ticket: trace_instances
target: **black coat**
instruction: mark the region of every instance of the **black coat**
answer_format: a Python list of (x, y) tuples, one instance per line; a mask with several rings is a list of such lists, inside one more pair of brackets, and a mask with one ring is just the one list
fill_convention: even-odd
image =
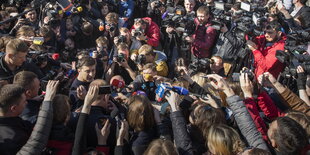
[(20, 116), (23, 120), (28, 121), (34, 126), (37, 120), (38, 115), (42, 102), (41, 102), (34, 100), (27, 100), (28, 103), (27, 103), (25, 108)]
[(32, 131), (32, 129), (30, 123), (21, 119), (20, 117), (0, 117), (0, 151), (2, 155), (15, 155), (22, 147), (27, 141)]

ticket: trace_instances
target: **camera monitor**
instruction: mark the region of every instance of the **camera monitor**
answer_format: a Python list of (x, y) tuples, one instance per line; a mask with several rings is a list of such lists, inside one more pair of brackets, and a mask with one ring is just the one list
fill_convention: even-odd
[(223, 2), (215, 2), (215, 8), (219, 10), (225, 10), (225, 6)]
[(247, 3), (243, 2), (241, 2), (241, 9), (249, 12), (251, 11), (251, 5)]

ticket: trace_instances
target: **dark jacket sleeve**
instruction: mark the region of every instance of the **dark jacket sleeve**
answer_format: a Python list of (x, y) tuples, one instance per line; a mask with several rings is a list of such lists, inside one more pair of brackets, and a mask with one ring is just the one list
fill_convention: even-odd
[(242, 134), (245, 138), (249, 145), (254, 147), (269, 151), (269, 150), (262, 136), (258, 131), (245, 105), (240, 97), (236, 95), (229, 97), (226, 100), (229, 106), (233, 112), (234, 117), (240, 130)]
[(87, 122), (88, 118), (89, 115), (84, 113), (81, 113), (79, 117), (79, 118), (75, 134), (74, 146), (73, 147), (72, 155), (79, 155), (83, 154), (83, 147), (84, 149), (86, 145), (84, 145), (85, 139), (86, 139), (84, 135), (85, 131), (85, 122)]
[(178, 151), (180, 155), (192, 155), (193, 153), (192, 141), (191, 140), (188, 131), (187, 133), (186, 123), (185, 119), (181, 111), (175, 111), (177, 112), (172, 112), (170, 115), (172, 123), (172, 127), (174, 136), (175, 143)]
[(228, 31), (225, 33), (224, 32), (224, 37), (228, 39), (228, 40), (235, 48), (239, 48), (243, 46), (244, 44), (244, 42), (234, 36), (233, 36), (232, 32)]
[(46, 146), (49, 136), (52, 125), (53, 115), (53, 111), (52, 102), (50, 101), (44, 101), (38, 115), (37, 123), (36, 123), (34, 128), (32, 132), (30, 137), (27, 142), (21, 149), (17, 154), (20, 155), (30, 155), (41, 154), (42, 151)]

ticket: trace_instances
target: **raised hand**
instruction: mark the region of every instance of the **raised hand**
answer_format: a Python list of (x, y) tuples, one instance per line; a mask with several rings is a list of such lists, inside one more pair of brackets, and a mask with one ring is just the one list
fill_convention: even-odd
[(210, 79), (211, 83), (210, 81), (211, 84), (216, 90), (223, 91), (226, 95), (228, 97), (235, 95), (235, 94), (229, 85), (225, 80), (224, 78), (216, 74), (210, 74), (206, 76), (208, 77), (206, 78)]
[(122, 146), (124, 143), (124, 138), (125, 140), (128, 135), (128, 132), (129, 126), (127, 121), (126, 120), (122, 120), (124, 121), (121, 121), (121, 127), (119, 131), (119, 134), (117, 140), (117, 146)]
[(47, 85), (46, 88), (46, 93), (44, 99), (44, 101), (52, 101), (56, 94), (58, 85), (59, 85), (59, 81), (49, 80)]
[(253, 88), (254, 88), (252, 83), (248, 76), (248, 73), (241, 73), (239, 79), (240, 77), (240, 85), (244, 95), (244, 98), (249, 98), (253, 97)]

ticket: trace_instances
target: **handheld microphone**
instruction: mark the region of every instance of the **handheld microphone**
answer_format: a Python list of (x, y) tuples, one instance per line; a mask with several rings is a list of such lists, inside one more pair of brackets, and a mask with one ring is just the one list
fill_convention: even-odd
[(180, 95), (189, 95), (189, 92), (186, 88), (178, 86), (173, 86), (172, 88), (172, 92), (173, 91), (179, 94)]
[(169, 95), (169, 92), (168, 94), (167, 90), (171, 90), (179, 94), (180, 95), (189, 95), (189, 91), (185, 88), (184, 87), (176, 86), (170, 87), (168, 84), (162, 83), (157, 87), (156, 91), (156, 95), (157, 94), (159, 98), (158, 97), (158, 102), (162, 101), (162, 99), (166, 96), (164, 95)]
[(125, 82), (123, 81), (119, 81), (121, 80), (114, 79), (111, 84), (113, 86), (116, 88), (122, 88), (126, 87)]

